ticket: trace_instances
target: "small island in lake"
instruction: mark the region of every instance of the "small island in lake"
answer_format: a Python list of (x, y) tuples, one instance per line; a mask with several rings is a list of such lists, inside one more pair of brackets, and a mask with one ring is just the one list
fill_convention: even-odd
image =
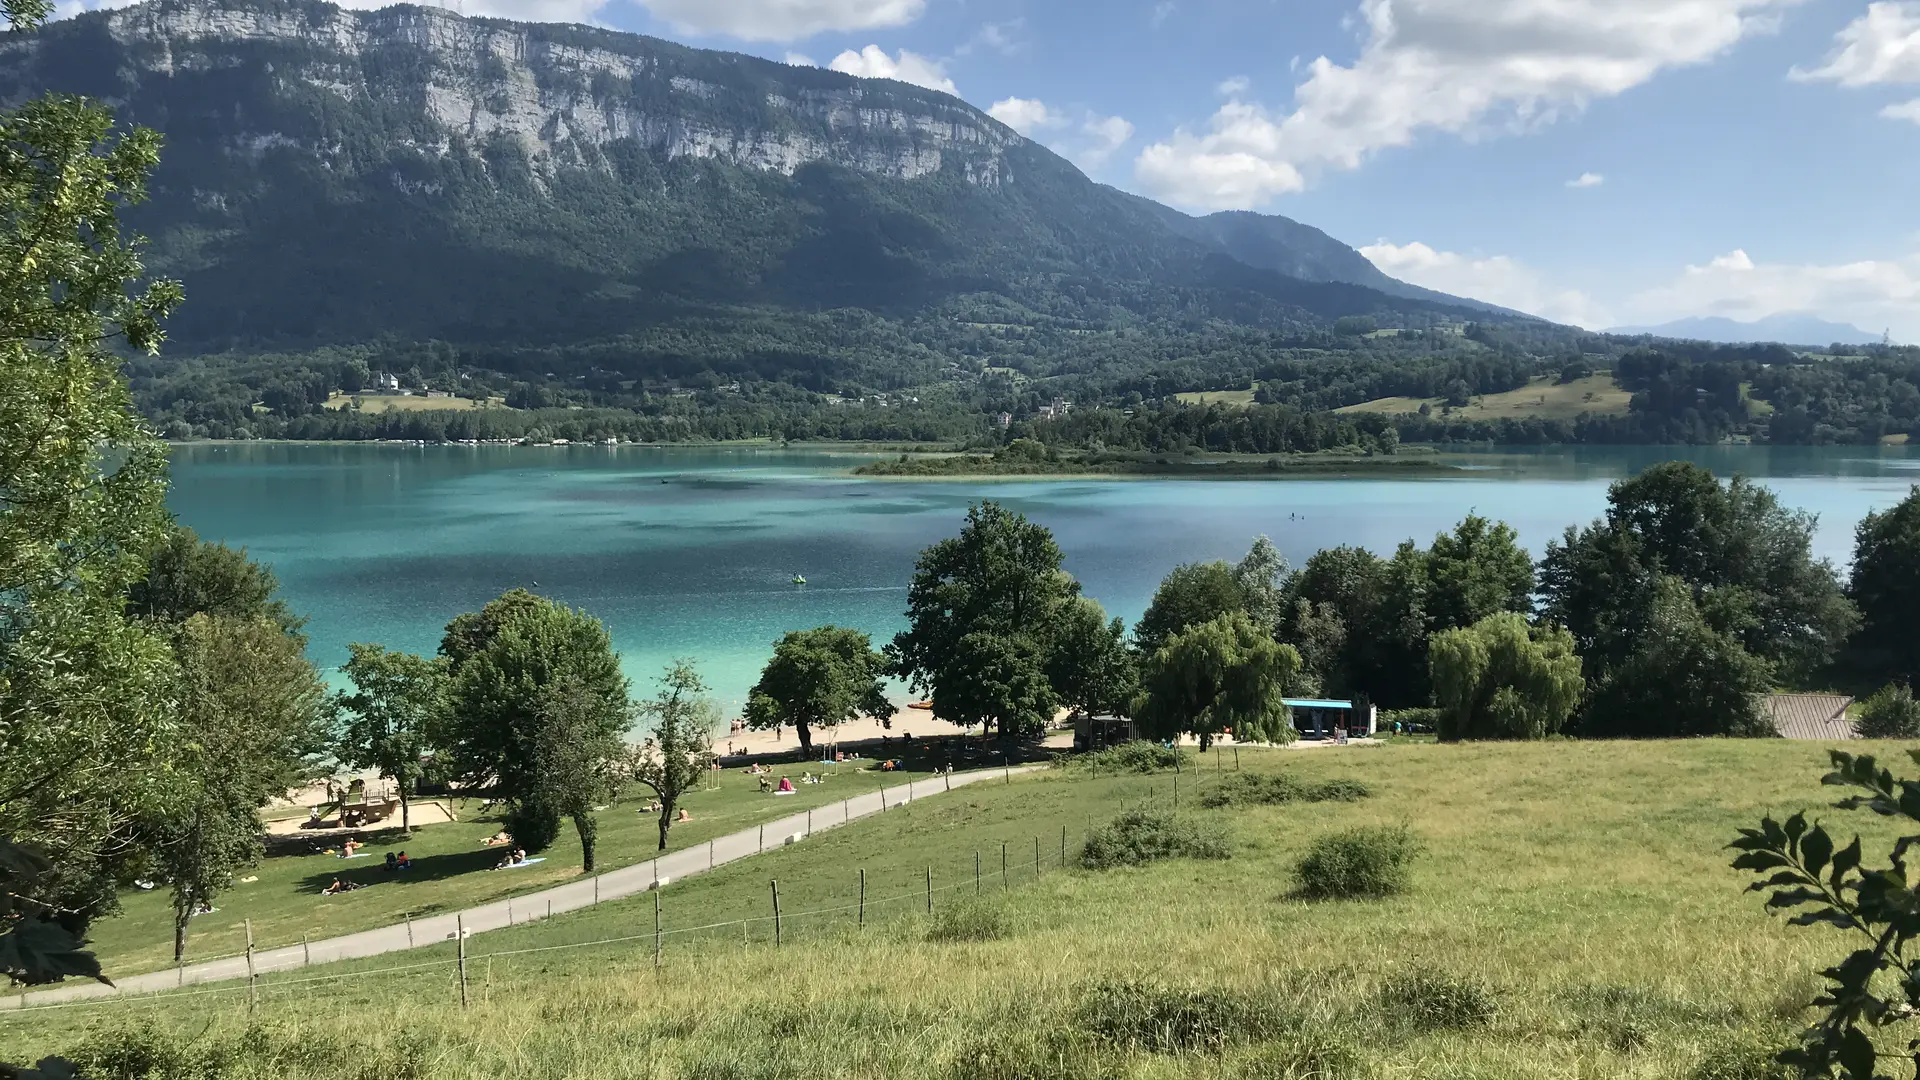
[(991, 453), (902, 456), (897, 460), (870, 463), (854, 470), (854, 475), (872, 477), (933, 478), (1097, 476), (1142, 476), (1237, 479), (1281, 479), (1305, 476), (1343, 476), (1367, 474), (1426, 476), (1461, 473), (1460, 467), (1441, 461), (1429, 451), (1390, 454), (1353, 449), (1270, 455), (1185, 455), (1143, 452), (1061, 451), (1032, 440), (1017, 439)]

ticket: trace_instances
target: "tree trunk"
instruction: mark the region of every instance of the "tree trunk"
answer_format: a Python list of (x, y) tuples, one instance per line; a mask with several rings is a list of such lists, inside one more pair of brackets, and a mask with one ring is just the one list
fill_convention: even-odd
[(810, 726), (805, 723), (796, 723), (795, 725), (801, 749), (803, 759), (810, 758), (812, 748)]
[(589, 812), (577, 812), (572, 815), (581, 843), (583, 855), (583, 872), (591, 874), (595, 868), (595, 848), (597, 836), (597, 823)]
[(188, 907), (184, 910), (177, 906), (174, 913), (174, 961), (177, 965), (183, 961), (186, 942), (187, 929), (193, 904), (189, 903)]
[(411, 834), (409, 811), (409, 801), (404, 782), (399, 785), (399, 797), (402, 814), (402, 825), (404, 833)]
[(674, 800), (663, 799), (661, 813), (659, 821), (659, 850), (663, 852), (667, 850), (669, 833), (675, 808)]
[(1201, 753), (1207, 752), (1210, 748), (1214, 737), (1213, 733), (1207, 732), (1199, 733), (1199, 745)]

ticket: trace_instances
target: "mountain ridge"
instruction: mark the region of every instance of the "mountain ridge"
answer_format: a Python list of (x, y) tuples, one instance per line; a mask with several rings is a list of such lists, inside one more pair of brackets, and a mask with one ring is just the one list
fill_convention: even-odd
[(1795, 312), (1779, 314), (1745, 322), (1718, 316), (1690, 317), (1652, 326), (1616, 327), (1605, 332), (1614, 335), (1668, 337), (1731, 344), (1777, 342), (1775, 343), (1825, 346), (1830, 344), (1861, 345), (1882, 343), (1883, 335), (1870, 333), (1851, 324), (1826, 321), (1810, 313)]

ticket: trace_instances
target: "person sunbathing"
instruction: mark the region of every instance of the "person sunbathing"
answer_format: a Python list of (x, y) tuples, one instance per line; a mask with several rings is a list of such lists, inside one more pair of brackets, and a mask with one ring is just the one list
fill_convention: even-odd
[(502, 831), (480, 841), (481, 846), (486, 847), (494, 847), (501, 846), (511, 843), (511, 838), (507, 832)]
[(679, 808), (677, 821), (681, 823), (689, 822), (693, 819), (687, 808)]
[(795, 788), (790, 778), (783, 776), (780, 781), (778, 786), (777, 793), (784, 794), (791, 794), (795, 792)]
[(351, 885), (340, 878), (336, 877), (328, 887), (323, 892), (324, 895), (338, 895), (352, 890), (355, 886)]

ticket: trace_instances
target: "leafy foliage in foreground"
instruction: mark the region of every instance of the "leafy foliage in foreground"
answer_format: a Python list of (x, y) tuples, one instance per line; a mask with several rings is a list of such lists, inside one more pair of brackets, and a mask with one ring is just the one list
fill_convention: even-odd
[(1296, 896), (1311, 900), (1380, 899), (1405, 893), (1411, 879), (1411, 863), (1422, 847), (1405, 827), (1395, 828), (1370, 828), (1319, 837), (1295, 869)]
[[(1820, 974), (1829, 983), (1811, 1004), (1825, 1014), (1802, 1034), (1799, 1046), (1781, 1054), (1778, 1061), (1812, 1076), (1856, 1080), (1879, 1080), (1882, 1066), (1910, 1058), (1920, 1047), (1910, 1036), (1902, 1051), (1887, 1047), (1888, 1039), (1911, 1031), (1916, 1010), (1920, 1010), (1920, 953), (1913, 947), (1920, 936), (1920, 891), (1910, 884), (1908, 859), (1920, 837), (1910, 833), (1896, 840), (1883, 867), (1868, 865), (1859, 836), (1842, 848), (1827, 829), (1796, 812), (1783, 823), (1768, 815), (1756, 828), (1743, 829), (1730, 846), (1739, 853), (1732, 866), (1764, 876), (1747, 890), (1767, 893), (1767, 910), (1792, 913), (1789, 925), (1834, 927), (1858, 941), (1858, 948)], [(1861, 791), (1834, 804), (1841, 810), (1867, 809), (1908, 829), (1920, 823), (1920, 781), (1898, 779), (1872, 757), (1831, 751), (1833, 769), (1821, 782)], [(1920, 750), (1909, 753), (1920, 764)]]

